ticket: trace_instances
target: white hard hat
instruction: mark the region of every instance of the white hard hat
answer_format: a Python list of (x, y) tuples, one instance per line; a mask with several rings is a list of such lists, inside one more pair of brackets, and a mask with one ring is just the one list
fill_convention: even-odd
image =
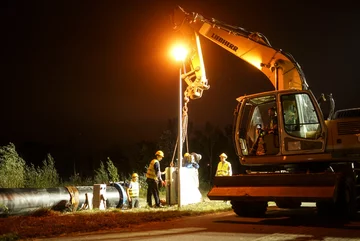
[(219, 157), (223, 157), (227, 158), (227, 155), (224, 153), (222, 153), (222, 155), (221, 153)]

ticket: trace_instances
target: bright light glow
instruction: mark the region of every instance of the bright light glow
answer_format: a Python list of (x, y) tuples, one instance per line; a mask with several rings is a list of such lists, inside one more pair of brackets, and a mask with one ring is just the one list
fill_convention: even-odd
[(262, 62), (260, 58), (255, 56), (247, 56), (245, 59), (246, 61), (252, 65), (260, 70), (262, 69), (261, 64)]
[(184, 46), (178, 45), (179, 46), (175, 46), (172, 50), (172, 54), (176, 61), (184, 61), (188, 53), (188, 51)]
[(181, 192), (180, 196), (181, 200), (181, 205), (185, 205), (197, 203), (201, 202), (202, 198), (201, 194), (199, 190), (199, 181), (198, 170), (194, 168), (181, 167)]

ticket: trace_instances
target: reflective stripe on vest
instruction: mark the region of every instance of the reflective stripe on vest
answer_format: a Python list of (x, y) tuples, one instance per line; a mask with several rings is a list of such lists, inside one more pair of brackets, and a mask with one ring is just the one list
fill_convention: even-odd
[(130, 197), (135, 198), (135, 197), (139, 197), (139, 183), (137, 182), (131, 182), (133, 181), (130, 182), (131, 188), (129, 189), (129, 193)]
[(160, 162), (156, 159), (153, 159), (150, 163), (150, 164), (147, 170), (146, 176), (147, 178), (156, 180), (158, 179), (157, 177), (157, 173), (156, 175), (154, 167), (155, 163)]
[(224, 164), (221, 162), (218, 163), (217, 171), (216, 175), (219, 176), (228, 176), (229, 174), (229, 162), (225, 161)]

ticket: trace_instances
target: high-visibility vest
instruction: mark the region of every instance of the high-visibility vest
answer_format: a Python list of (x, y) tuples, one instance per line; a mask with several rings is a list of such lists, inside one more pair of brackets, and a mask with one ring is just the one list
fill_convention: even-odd
[(129, 190), (129, 194), (131, 198), (134, 198), (139, 197), (139, 183), (137, 182), (132, 182), (131, 180), (130, 184), (131, 188)]
[(150, 164), (147, 170), (146, 177), (150, 179), (158, 180), (157, 175), (157, 173), (155, 173), (154, 164), (160, 162), (156, 159), (153, 159), (150, 163)]
[(231, 166), (230, 168), (231, 164), (227, 161), (226, 161), (223, 163), (220, 161), (218, 164), (216, 176), (229, 176), (230, 173), (229, 173)]

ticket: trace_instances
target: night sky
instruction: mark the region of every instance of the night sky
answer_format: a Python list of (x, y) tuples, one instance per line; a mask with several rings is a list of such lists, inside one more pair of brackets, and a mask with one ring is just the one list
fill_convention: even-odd
[[(178, 99), (178, 65), (170, 58), (169, 49), (176, 38), (169, 21), (169, 15), (174, 5), (180, 5), (188, 11), (194, 11), (249, 30), (263, 33), (273, 46), (292, 54), (302, 67), (308, 82), (315, 95), (333, 93), (336, 103), (336, 109), (360, 107), (358, 80), (359, 30), (360, 15), (355, 3), (322, 1), (176, 1), (172, 0), (92, 1), (57, 0), (47, 1), (24, 1), (10, 0), (1, 2), (1, 95), (0, 144), (34, 142), (61, 146), (65, 143), (81, 143), (82, 148), (88, 149), (133, 143), (143, 140), (157, 140), (168, 120), (177, 117)], [(272, 86), (259, 71), (203, 37), (203, 52), (210, 88), (201, 99), (189, 102), (189, 120), (200, 127), (207, 121), (220, 126), (233, 123), (233, 111), (237, 104), (235, 99), (241, 95), (270, 90)]]

